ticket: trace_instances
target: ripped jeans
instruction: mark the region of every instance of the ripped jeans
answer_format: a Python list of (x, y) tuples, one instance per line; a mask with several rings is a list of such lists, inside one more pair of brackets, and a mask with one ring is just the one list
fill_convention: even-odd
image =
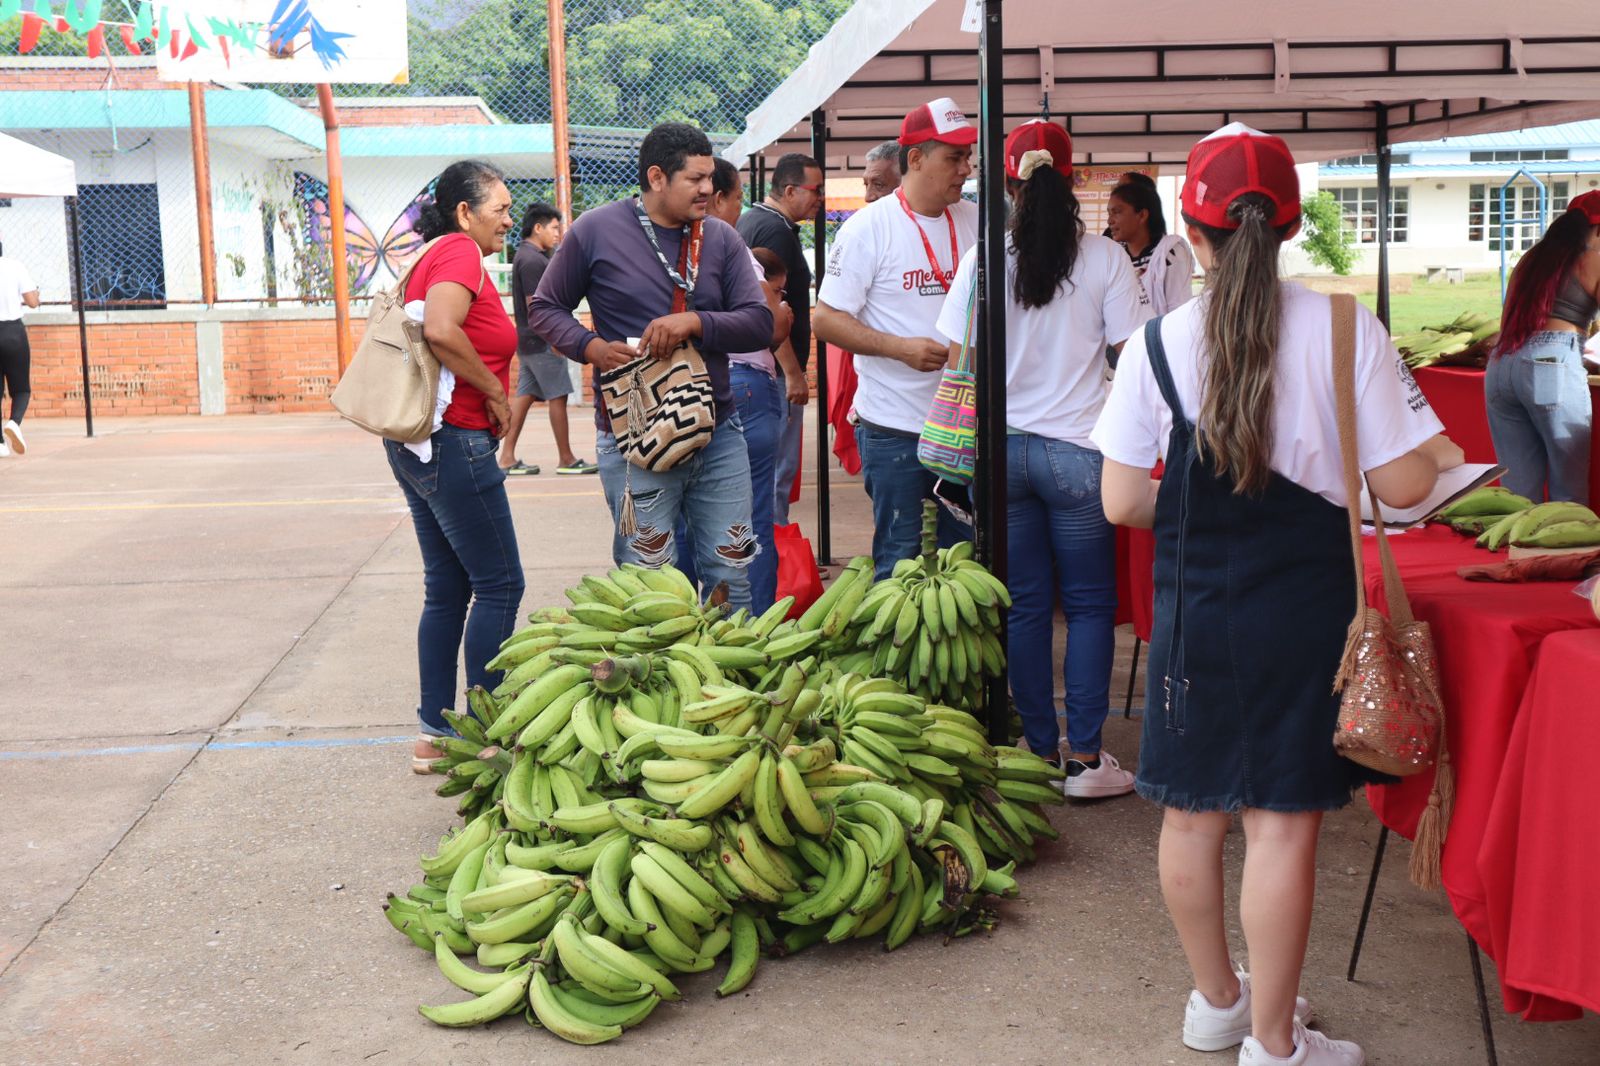
[(694, 541), (696, 570), (706, 596), (721, 582), (728, 585), (728, 601), (734, 609), (751, 606), (751, 588), (748, 570), (759, 549), (751, 523), (752, 496), (749, 460), (740, 419), (736, 413), (718, 425), (709, 443), (695, 455), (668, 471), (652, 471), (630, 466), (618, 450), (612, 433), (598, 431), (596, 448), (600, 479), (614, 522), (618, 514), (626, 485), (632, 493), (638, 530), (627, 539), (613, 531), (613, 560), (619, 565), (628, 561), (651, 569), (675, 560), (675, 534), (681, 514)]

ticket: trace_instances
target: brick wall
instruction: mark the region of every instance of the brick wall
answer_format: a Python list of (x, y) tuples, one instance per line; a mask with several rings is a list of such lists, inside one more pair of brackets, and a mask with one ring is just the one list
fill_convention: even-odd
[[(220, 363), (227, 414), (328, 411), (328, 397), (337, 381), (337, 359), (331, 310), (251, 310), (207, 311), (197, 309), (159, 312), (105, 312), (89, 314), (90, 380), (96, 414), (136, 416), (201, 413), (199, 331), (206, 322), (221, 325)], [(77, 321), (73, 315), (53, 312), (26, 318), (32, 354), (32, 398), (29, 417), (76, 416), (82, 413), (83, 393)], [(365, 318), (352, 319), (353, 344), (359, 344)], [(593, 402), (591, 377), (586, 371), (582, 402)], [(519, 367), (512, 361), (511, 382), (514, 389)]]
[[(199, 414), (200, 406), (194, 326), (192, 322), (94, 323), (89, 326), (90, 379), (96, 413), (135, 415)], [(77, 324), (29, 325), (28, 331), (32, 355), (30, 416), (77, 415), (83, 410), (83, 390)]]
[[(84, 91), (105, 89), (107, 82), (107, 70), (103, 61), (93, 66), (77, 65), (50, 66), (48, 62), (8, 63), (0, 67), (0, 90)], [(121, 41), (113, 42), (115, 69), (114, 89), (139, 90), (156, 89), (186, 91), (186, 86), (159, 80), (153, 59), (146, 65), (135, 65), (137, 61), (124, 57), (121, 52)]]
[(425, 126), (448, 125), (486, 125), (493, 124), (482, 108), (468, 104), (454, 105), (410, 106), (401, 105), (379, 106), (354, 105), (340, 100), (339, 107), (340, 126)]

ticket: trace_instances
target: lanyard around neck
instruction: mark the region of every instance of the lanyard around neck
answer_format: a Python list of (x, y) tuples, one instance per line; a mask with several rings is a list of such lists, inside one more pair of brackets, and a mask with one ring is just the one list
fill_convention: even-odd
[(902, 189), (895, 189), (896, 196), (903, 211), (913, 223), (922, 242), (933, 275), (945, 291), (949, 292), (959, 257), (958, 239), (953, 217), (947, 206), (943, 214), (949, 228), (951, 251), (951, 267), (948, 273), (940, 266), (928, 235), (910, 206)]
[[(680, 247), (678, 264), (676, 268), (668, 261), (661, 247), (653, 225), (639, 198), (633, 200), (634, 209), (658, 261), (664, 269), (675, 288), (674, 301), (674, 312), (687, 309), (691, 304), (698, 275), (701, 228), (698, 222), (685, 225), (682, 229), (682, 243)], [(681, 300), (683, 307), (678, 306)]]

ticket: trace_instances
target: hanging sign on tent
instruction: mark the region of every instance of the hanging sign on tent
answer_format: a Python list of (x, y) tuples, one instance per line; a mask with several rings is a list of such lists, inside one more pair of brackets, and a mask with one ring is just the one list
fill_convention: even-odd
[(157, 66), (161, 80), (254, 83), (404, 83), (408, 80), (406, 0), (172, 0), (168, 3), (140, 4), (140, 22), (153, 18), (158, 39)]
[(1092, 166), (1080, 165), (1074, 167), (1074, 190), (1080, 205), (1080, 214), (1087, 233), (1101, 233), (1106, 227), (1110, 192), (1123, 182), (1123, 176), (1129, 172), (1148, 175), (1154, 181), (1159, 175), (1159, 165), (1135, 165)]

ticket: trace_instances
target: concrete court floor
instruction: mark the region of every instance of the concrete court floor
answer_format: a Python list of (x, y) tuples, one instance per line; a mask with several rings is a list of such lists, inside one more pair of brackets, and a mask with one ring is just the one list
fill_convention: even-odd
[[(855, 944), (765, 964), (747, 993), (719, 1003), (713, 974), (686, 980), (688, 996), (605, 1050), (574, 1049), (513, 1019), (484, 1030), (446, 1031), (423, 1022), (414, 1006), (456, 994), (378, 914), (383, 894), (418, 880), (415, 862), (451, 821), (451, 807), (405, 769), (415, 693), (413, 641), (421, 568), (407, 516), (376, 442), (329, 416), (103, 420), (93, 441), (71, 420), (30, 420), (30, 455), (0, 461), (0, 611), (4, 620), (0, 805), (13, 813), (1, 829), (0, 1062), (12, 1066), (84, 1064), (610, 1062), (1183, 1064), (1234, 1061), (1186, 1051), (1177, 1038), (1188, 981), (1156, 888), (1157, 811), (1135, 798), (1057, 812), (1065, 837), (1022, 877), (1026, 898), (1006, 904), (998, 932), (946, 945), (923, 939), (892, 955)], [(1342, 977), (1377, 827), (1360, 801), (1328, 821), (1320, 859), (1318, 908), (1304, 988), (1330, 1032), (1362, 1039), (1374, 1064), (1477, 1064), (1483, 1057), (1464, 938), (1442, 901), (1404, 882), (1405, 844), (1391, 850), (1358, 984)], [(542, 476), (511, 484), (528, 581), (527, 608), (555, 600), (580, 572), (607, 567), (608, 521), (596, 481)], [(1600, 1022), (1526, 1026), (1493, 1010), (1502, 1063), (1546, 1066), (1600, 1063)], [(838, 551), (864, 551), (870, 538), (862, 492), (846, 483), (834, 495)], [(554, 455), (537, 409), (521, 456), (553, 468)], [(1138, 721), (1109, 723), (1107, 746), (1135, 764)], [(1123, 635), (1115, 686), (1119, 708), (1131, 639)], [(795, 514), (813, 523), (810, 493)], [(1241, 841), (1228, 846), (1236, 875)]]

